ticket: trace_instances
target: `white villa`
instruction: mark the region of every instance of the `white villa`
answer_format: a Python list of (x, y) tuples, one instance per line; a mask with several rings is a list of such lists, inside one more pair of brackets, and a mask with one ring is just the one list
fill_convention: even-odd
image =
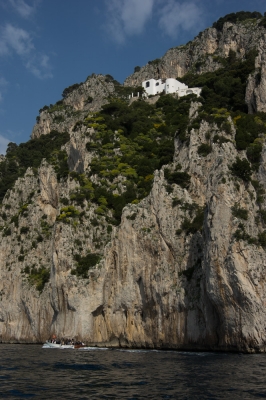
[(168, 78), (166, 79), (158, 79), (160, 80), (150, 79), (143, 82), (142, 81), (142, 86), (145, 90), (144, 96), (146, 97), (150, 95), (155, 95), (165, 91), (166, 94), (173, 93), (177, 93), (179, 97), (185, 96), (193, 93), (199, 96), (201, 92), (201, 88), (198, 87), (194, 88), (188, 88), (188, 86), (184, 84), (173, 78)]

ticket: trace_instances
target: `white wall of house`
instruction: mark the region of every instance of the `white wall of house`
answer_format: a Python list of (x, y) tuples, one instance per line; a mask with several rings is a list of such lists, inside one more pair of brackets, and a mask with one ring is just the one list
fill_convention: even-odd
[(193, 93), (197, 95), (198, 96), (200, 96), (202, 88), (196, 87), (194, 88), (182, 89), (178, 91), (179, 98), (180, 97), (182, 97)]
[(165, 90), (166, 94), (171, 93), (175, 93), (182, 89), (188, 89), (188, 86), (184, 84), (173, 78), (167, 78), (165, 84)]
[(173, 78), (169, 78), (165, 80), (160, 79), (156, 80), (152, 78), (143, 82), (142, 81), (142, 86), (145, 90), (145, 95), (147, 96), (151, 95), (155, 95), (165, 91), (166, 94), (172, 93), (176, 93), (181, 97), (193, 93), (198, 95), (196, 96), (199, 96), (201, 92), (201, 88), (188, 88), (188, 86), (184, 84)]
[(161, 80), (162, 79), (157, 80), (153, 79), (150, 79), (143, 82), (142, 81), (142, 85), (146, 92), (148, 96), (151, 95), (155, 95), (162, 92), (164, 89), (165, 91), (165, 81)]

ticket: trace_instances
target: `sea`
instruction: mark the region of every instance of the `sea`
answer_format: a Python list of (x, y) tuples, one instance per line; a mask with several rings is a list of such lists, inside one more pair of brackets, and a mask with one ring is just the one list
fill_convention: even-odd
[(98, 349), (94, 348), (82, 349), (43, 349), (41, 345), (30, 345), (0, 344), (0, 398), (7, 399), (93, 399), (226, 399), (251, 399), (266, 398), (266, 354), (247, 355), (243, 354), (146, 350)]

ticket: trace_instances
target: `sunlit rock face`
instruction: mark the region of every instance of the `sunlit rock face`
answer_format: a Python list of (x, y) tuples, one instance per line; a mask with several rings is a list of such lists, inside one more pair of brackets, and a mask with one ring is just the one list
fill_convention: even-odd
[[(95, 126), (85, 127), (79, 122), (108, 102), (107, 97), (114, 94), (114, 84), (100, 75), (90, 77), (65, 97), (62, 104), (41, 112), (39, 121), (33, 129), (32, 138), (37, 138), (54, 130), (70, 132), (70, 140), (62, 148), (67, 154), (67, 165), (71, 172), (66, 179), (59, 179), (54, 166), (44, 159), (37, 170), (30, 168), (5, 195), (0, 218), (0, 338), (2, 342), (42, 342), (52, 335), (82, 339), (91, 345), (108, 346), (261, 352), (265, 351), (266, 330), (265, 315), (266, 293), (265, 286), (266, 252), (255, 239), (264, 231), (257, 213), (265, 207), (265, 200), (258, 202), (258, 195), (252, 182), (234, 178), (230, 169), (236, 158), (246, 159), (246, 151), (238, 152), (235, 146), (235, 125), (229, 116), (226, 130), (204, 120), (189, 130), (189, 141), (180, 141), (177, 136), (173, 141), (174, 151), (173, 162), (155, 171), (151, 192), (138, 203), (126, 205), (123, 210), (120, 224), (112, 227), (101, 216), (96, 221), (97, 205), (90, 200), (69, 209), (72, 197), (81, 189), (81, 181), (90, 169), (95, 153), (86, 146), (95, 140)], [(226, 57), (232, 49), (240, 58), (255, 46), (259, 49), (255, 68), (261, 72), (259, 83), (255, 73), (248, 79), (246, 97), (251, 112), (264, 111), (264, 56), (265, 38), (261, 27), (226, 23), (221, 33), (210, 27), (189, 44), (168, 51), (160, 61), (146, 66), (126, 80), (125, 85), (139, 85), (144, 79), (182, 76), (198, 62), (199, 72), (213, 71), (221, 66), (215, 56)], [(75, 274), (77, 255), (84, 257), (88, 254), (97, 255), (97, 260), (84, 276)], [(190, 176), (190, 183), (185, 187), (167, 181), (167, 168), (173, 170), (178, 167)], [(262, 188), (266, 188), (266, 151), (264, 143), (258, 172), (252, 172), (252, 179), (257, 179)], [(201, 104), (194, 99), (190, 104), (189, 118), (191, 124), (198, 115)], [(211, 151), (203, 156), (198, 151), (201, 144), (211, 143)], [(234, 211), (237, 204), (247, 218), (239, 219)], [(218, 136), (224, 138), (223, 144), (213, 138)], [(120, 181), (119, 189), (123, 189), (125, 179)], [(91, 181), (100, 183), (94, 174)], [(201, 223), (200, 228), (194, 228), (199, 219)], [(155, 103), (159, 96), (146, 102)], [(48, 274), (45, 281), (40, 274)]]
[(192, 41), (185, 45), (176, 47), (168, 50), (162, 58), (151, 61), (137, 72), (129, 76), (125, 81), (125, 85), (141, 85), (141, 82), (151, 78), (157, 79), (162, 78), (176, 78), (181, 77), (188, 72), (201, 73), (214, 71), (222, 66), (220, 57), (228, 57), (230, 50), (235, 51), (238, 58), (243, 58), (247, 52), (257, 47), (260, 40), (264, 41), (265, 28), (259, 27), (255, 19), (248, 22), (233, 24), (229, 22), (224, 23), (222, 31), (213, 28), (209, 28), (202, 32)]

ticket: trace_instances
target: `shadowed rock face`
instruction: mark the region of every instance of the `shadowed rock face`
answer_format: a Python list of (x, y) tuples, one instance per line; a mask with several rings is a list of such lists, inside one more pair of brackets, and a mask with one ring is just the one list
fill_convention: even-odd
[[(77, 207), (80, 216), (68, 223), (58, 217), (65, 205), (62, 199), (70, 199), (73, 191), (79, 189), (80, 183), (70, 176), (65, 180), (58, 180), (54, 168), (44, 160), (36, 174), (30, 167), (7, 193), (3, 201), (6, 217), (1, 214), (0, 225), (10, 227), (9, 235), (4, 227), (0, 233), (0, 339), (4, 342), (41, 342), (53, 334), (68, 337), (76, 337), (94, 345), (135, 347), (264, 352), (266, 336), (265, 310), (266, 300), (265, 280), (266, 254), (263, 248), (252, 240), (237, 239), (236, 232), (241, 228), (251, 238), (256, 238), (262, 230), (257, 213), (266, 203), (257, 203), (257, 194), (252, 184), (233, 177), (229, 168), (239, 154), (234, 145), (235, 129), (230, 117), (231, 133), (220, 131), (216, 125), (202, 121), (198, 129), (191, 129), (188, 143), (175, 139), (174, 167), (179, 164), (191, 177), (190, 184), (186, 190), (175, 184), (169, 185), (165, 177), (165, 166), (155, 173), (151, 193), (138, 204), (129, 204), (123, 210), (121, 224), (110, 232), (104, 219), (96, 227), (93, 221), (96, 206), (86, 203), (86, 207)], [(185, 48), (168, 50), (159, 67), (159, 73), (172, 76), (178, 71), (182, 76), (202, 54), (217, 53), (227, 55), (230, 49), (242, 54), (251, 48), (261, 35), (260, 27), (251, 34), (245, 26), (226, 23), (221, 34), (212, 28), (205, 31)], [(65, 120), (59, 123), (52, 120), (58, 114), (44, 111), (33, 132), (33, 137), (50, 132), (51, 128), (70, 132), (70, 141), (63, 147), (67, 151), (69, 169), (81, 173), (88, 169), (94, 154), (86, 149), (86, 144), (94, 135), (94, 128), (72, 129), (78, 120), (76, 115), (64, 116)], [(112, 83), (104, 87), (97, 104), (84, 107), (81, 98), (89, 95), (84, 86), (89, 85), (88, 81), (64, 100), (67, 104), (80, 110), (84, 115), (93, 108), (99, 109), (106, 94), (113, 91)], [(89, 252), (101, 254), (101, 260), (90, 269), (86, 278), (73, 275), (76, 264), (74, 254), (85, 255)], [(264, 71), (262, 67), (260, 84), (256, 83), (255, 76), (249, 78), (248, 89), (250, 104), (258, 109), (258, 95), (263, 92)], [(156, 66), (149, 65), (127, 79), (126, 84), (139, 84)], [(260, 166), (256, 179), (266, 189), (266, 149), (264, 144)], [(38, 291), (37, 274), (29, 274), (28, 266), (31, 271), (43, 269), (50, 271), (50, 280)], [(202, 227), (193, 231), (186, 230), (183, 223), (187, 219), (191, 221), (203, 212)], [(198, 147), (207, 140), (212, 144), (212, 151), (205, 157), (198, 155)], [(244, 221), (235, 216), (232, 209), (236, 204), (247, 212), (248, 218)], [(261, 38), (256, 68), (263, 64), (263, 51), (265, 43)], [(199, 103), (191, 103), (190, 120), (197, 116)], [(213, 143), (214, 135), (221, 135), (229, 141), (223, 144)], [(214, 69), (218, 66), (207, 55), (205, 68)], [(100, 86), (101, 76), (96, 76), (90, 84)], [(196, 49), (186, 62), (191, 46)], [(243, 150), (239, 157), (247, 157)], [(252, 81), (258, 86), (252, 89)]]

